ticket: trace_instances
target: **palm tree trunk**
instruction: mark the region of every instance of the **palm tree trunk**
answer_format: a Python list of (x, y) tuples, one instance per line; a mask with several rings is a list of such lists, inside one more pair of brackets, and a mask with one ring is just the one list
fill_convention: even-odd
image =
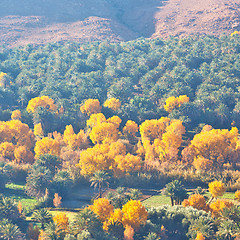
[(102, 195), (102, 191), (101, 182), (99, 185), (99, 196), (101, 199)]

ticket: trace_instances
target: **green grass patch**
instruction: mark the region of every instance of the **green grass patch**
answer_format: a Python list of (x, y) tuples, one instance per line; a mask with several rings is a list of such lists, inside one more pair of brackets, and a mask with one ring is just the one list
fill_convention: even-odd
[(2, 192), (3, 195), (10, 198), (14, 199), (17, 202), (21, 201), (22, 205), (24, 209), (30, 209), (34, 207), (37, 203), (37, 199), (36, 198), (32, 198), (28, 196), (25, 192), (26, 186), (24, 185), (19, 184), (15, 184), (11, 183), (12, 184), (6, 184), (5, 188)]
[(171, 203), (170, 198), (165, 196), (166, 195), (155, 195), (157, 196), (153, 196), (147, 199), (142, 202), (145, 207), (158, 207), (164, 205), (171, 205)]

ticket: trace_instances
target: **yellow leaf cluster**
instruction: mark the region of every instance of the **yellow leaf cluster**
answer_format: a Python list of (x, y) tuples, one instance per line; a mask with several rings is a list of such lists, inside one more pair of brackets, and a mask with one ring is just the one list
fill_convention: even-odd
[(34, 155), (33, 154), (30, 150), (25, 147), (27, 146), (20, 146), (14, 149), (14, 153), (15, 161), (18, 163), (33, 163), (34, 159)]
[(211, 170), (213, 167), (213, 161), (205, 158), (201, 156), (194, 158), (194, 161), (192, 163), (194, 167), (198, 170), (202, 170), (204, 171)]
[(196, 237), (195, 240), (205, 240), (205, 238), (202, 233), (198, 232)]
[(199, 194), (195, 194), (191, 195), (188, 199), (185, 199), (182, 203), (182, 204), (184, 207), (191, 206), (194, 208), (199, 209), (197, 210), (201, 210), (208, 211), (209, 209), (209, 208), (204, 197), (205, 196), (203, 196)]
[(89, 117), (92, 114), (100, 113), (101, 112), (101, 108), (100, 103), (98, 99), (89, 99), (85, 101), (84, 105), (81, 106), (80, 109), (81, 112), (88, 115)]
[(229, 208), (233, 206), (234, 204), (228, 200), (223, 200), (217, 199), (216, 201), (210, 204), (210, 209), (212, 213), (212, 214), (214, 217), (218, 217), (223, 209), (225, 208)]
[(80, 130), (78, 134), (75, 134), (74, 130), (73, 129), (72, 125), (67, 125), (64, 132), (64, 141), (71, 150), (83, 149), (87, 144), (87, 137), (83, 130)]
[(231, 33), (231, 36), (238, 35), (240, 35), (240, 32), (238, 31), (233, 31), (235, 32)]
[(107, 143), (109, 143), (117, 141), (118, 137), (118, 129), (116, 125), (110, 122), (104, 122), (92, 128), (92, 130), (89, 135), (89, 136), (91, 140), (94, 144)]
[(35, 125), (34, 128), (34, 135), (40, 137), (44, 136), (43, 129), (42, 130), (42, 125), (43, 124), (39, 123)]
[(214, 198), (218, 197), (223, 195), (226, 190), (224, 184), (220, 181), (214, 181), (210, 183), (209, 184), (209, 191)]
[(113, 169), (115, 176), (120, 176), (124, 174), (128, 174), (127, 175), (131, 172), (133, 172), (140, 171), (141, 167), (141, 159), (139, 156), (135, 156), (129, 153), (128, 154), (124, 156), (125, 155), (117, 155), (114, 160), (115, 164), (113, 165), (115, 165)]
[(46, 137), (42, 139), (37, 141), (34, 149), (36, 157), (40, 157), (38, 156), (45, 154), (49, 154), (59, 156), (60, 152), (60, 146), (59, 142), (54, 139)]
[(57, 225), (58, 229), (64, 231), (65, 233), (68, 232), (69, 222), (69, 220), (65, 213), (59, 212), (61, 213), (59, 213), (53, 217), (53, 220), (56, 225)]
[(93, 128), (93, 127), (101, 124), (102, 123), (107, 121), (104, 115), (105, 114), (99, 113), (95, 113), (97, 114), (92, 114), (88, 120), (87, 121), (87, 126), (91, 128)]
[(132, 200), (128, 201), (122, 208), (122, 210), (118, 208), (114, 210), (114, 208), (110, 203), (108, 199), (102, 198), (100, 198), (96, 200), (95, 199), (93, 204), (88, 207), (98, 216), (100, 220), (103, 224), (103, 229), (107, 232), (110, 225), (114, 225), (116, 223), (121, 223), (126, 228), (129, 226), (135, 230), (139, 229), (140, 225), (142, 225), (146, 224), (148, 214), (145, 208), (140, 201)]
[(184, 103), (190, 102), (189, 101), (189, 97), (188, 97), (185, 95), (181, 95), (178, 97), (170, 97), (166, 100), (166, 104), (164, 105), (164, 109), (168, 112), (172, 112), (175, 108), (179, 107)]
[(27, 107), (27, 111), (30, 112), (34, 113), (37, 108), (39, 107), (43, 107), (49, 110), (50, 111), (56, 111), (57, 109), (56, 105), (54, 104), (54, 100), (50, 98), (47, 96), (43, 96), (41, 97), (37, 97), (30, 100)]
[(120, 100), (115, 98), (111, 98), (111, 99), (106, 100), (104, 104), (104, 107), (107, 107), (113, 110), (114, 111), (116, 111), (120, 108), (121, 104)]
[(107, 222), (110, 217), (114, 212), (114, 208), (113, 205), (111, 205), (108, 199), (104, 198), (101, 198), (94, 200), (94, 204), (89, 206), (90, 210), (94, 212), (99, 218), (102, 223)]
[(16, 110), (12, 112), (11, 117), (12, 120), (20, 120), (21, 118), (21, 111), (20, 110)]
[(122, 222), (124, 226), (126, 226), (128, 225), (135, 229), (139, 229), (140, 225), (142, 225), (146, 224), (148, 214), (145, 208), (140, 201), (134, 200), (130, 200), (122, 207), (122, 211), (123, 215)]
[(237, 190), (235, 193), (235, 198), (236, 200), (240, 201), (240, 190)]
[[(197, 158), (195, 165), (199, 168), (201, 168), (201, 165), (197, 163), (199, 161), (203, 163), (203, 168), (209, 167), (220, 168), (223, 166), (223, 163), (227, 163), (230, 161), (234, 163), (238, 159), (239, 155), (239, 147), (238, 132), (237, 128), (233, 127), (230, 131), (226, 129), (213, 129), (208, 131), (204, 131), (200, 133), (195, 135), (189, 147), (192, 151), (196, 160)], [(207, 159), (210, 161), (209, 164), (206, 163)]]
[(138, 131), (138, 127), (137, 123), (131, 120), (128, 120), (125, 125), (123, 129), (123, 134), (127, 136), (129, 135), (134, 136), (135, 136), (135, 135)]
[(89, 148), (81, 152), (79, 164), (76, 165), (81, 168), (81, 174), (86, 175), (91, 175), (95, 172), (100, 170), (104, 170), (106, 171), (112, 169), (114, 164), (114, 159), (117, 155), (126, 154), (126, 149), (125, 145), (119, 142), (115, 142), (111, 144), (96, 144), (93, 148)]
[(4, 87), (4, 77), (8, 75), (7, 74), (3, 72), (1, 72), (0, 75), (0, 86)]
[(177, 160), (178, 150), (181, 145), (182, 141), (182, 136), (185, 132), (185, 129), (180, 120), (171, 120), (168, 118), (162, 117), (161, 119), (155, 120), (147, 120), (140, 125), (140, 130), (141, 138), (145, 152), (145, 159), (149, 162), (154, 162), (156, 159), (161, 162), (171, 160)]
[(27, 124), (25, 124), (18, 120), (17, 120), (6, 121), (8, 122), (1, 121), (0, 124), (0, 142), (10, 142), (17, 146), (25, 146), (29, 149), (31, 149), (34, 145), (34, 135)]
[(0, 144), (0, 156), (4, 158), (6, 158), (10, 160), (12, 160), (14, 156), (14, 150), (15, 146), (12, 143), (8, 142), (4, 142)]

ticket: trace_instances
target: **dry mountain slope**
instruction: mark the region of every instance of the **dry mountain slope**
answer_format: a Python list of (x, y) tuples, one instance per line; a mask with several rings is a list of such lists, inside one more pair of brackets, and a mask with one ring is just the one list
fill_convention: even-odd
[(5, 44), (9, 46), (24, 45), (30, 43), (42, 44), (40, 43), (70, 40), (81, 41), (104, 40), (108, 38), (113, 41), (122, 41), (134, 39), (141, 36), (146, 37), (166, 37), (170, 35), (179, 36), (189, 35), (199, 33), (219, 35), (224, 32), (228, 34), (235, 30), (240, 30), (240, 0), (143, 0), (1, 0), (0, 17), (0, 45)]

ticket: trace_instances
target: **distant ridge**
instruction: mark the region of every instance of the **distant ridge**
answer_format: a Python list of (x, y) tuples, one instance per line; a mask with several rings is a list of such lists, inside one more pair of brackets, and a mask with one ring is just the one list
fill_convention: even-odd
[(160, 37), (165, 38), (171, 35), (179, 37), (196, 34), (207, 34), (220, 35), (224, 33), (229, 34), (236, 30), (240, 30), (240, 0), (168, 0), (164, 1), (158, 0), (59, 0), (1, 0), (0, 17), (0, 45), (4, 44), (11, 47), (30, 43), (37, 44), (43, 44), (49, 42), (68, 41), (100, 41), (108, 39), (112, 41), (125, 41), (135, 39), (139, 37), (146, 37), (153, 38)]

